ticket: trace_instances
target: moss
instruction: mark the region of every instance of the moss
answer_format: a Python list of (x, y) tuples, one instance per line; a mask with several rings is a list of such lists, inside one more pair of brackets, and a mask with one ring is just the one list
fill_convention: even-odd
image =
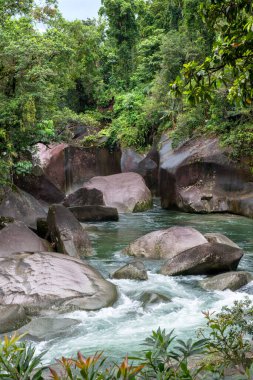
[(142, 212), (147, 210), (153, 207), (153, 200), (151, 197), (150, 199), (145, 201), (139, 202), (136, 204), (133, 210), (133, 213)]

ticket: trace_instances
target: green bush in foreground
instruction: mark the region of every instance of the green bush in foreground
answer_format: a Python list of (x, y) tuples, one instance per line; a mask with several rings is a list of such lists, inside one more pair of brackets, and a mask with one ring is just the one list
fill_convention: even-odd
[[(208, 312), (204, 313), (207, 323), (207, 328), (200, 330), (198, 338), (194, 341), (190, 339), (186, 341), (177, 339), (172, 331), (168, 334), (163, 330), (159, 329), (153, 332), (151, 336), (144, 341), (145, 349), (140, 357), (125, 358), (121, 364), (112, 363), (101, 353), (97, 353), (93, 356), (85, 357), (79, 352), (76, 359), (61, 358), (58, 362), (57, 369), (50, 368), (52, 380), (145, 380), (149, 379), (166, 380), (230, 379), (247, 380), (253, 380), (253, 353), (252, 346), (253, 324), (253, 306), (249, 299), (239, 302), (235, 302), (231, 308), (226, 307), (218, 314)], [(0, 379), (17, 380), (44, 380), (41, 362), (42, 355), (35, 356), (35, 350), (26, 343), (18, 343), (17, 336), (10, 339), (6, 338), (0, 345)]]

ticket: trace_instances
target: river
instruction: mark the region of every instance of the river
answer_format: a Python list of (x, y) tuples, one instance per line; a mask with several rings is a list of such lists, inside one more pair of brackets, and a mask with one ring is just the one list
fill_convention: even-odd
[[(118, 286), (119, 298), (116, 304), (112, 307), (95, 312), (78, 311), (65, 315), (59, 315), (58, 319), (66, 317), (77, 319), (80, 323), (59, 336), (44, 342), (36, 343), (38, 352), (45, 350), (46, 354), (44, 358), (45, 363), (53, 362), (55, 358), (63, 356), (74, 356), (79, 349), (85, 354), (92, 354), (98, 351), (104, 351), (106, 355), (116, 360), (128, 354), (136, 354), (143, 349), (142, 343), (144, 339), (159, 327), (169, 330), (174, 329), (176, 334), (182, 338), (194, 337), (197, 331), (205, 322), (201, 311), (212, 310), (219, 311), (223, 305), (231, 305), (234, 300), (243, 299), (247, 293), (241, 292), (223, 291), (208, 292), (201, 289), (198, 283), (204, 276), (190, 276), (168, 277), (156, 274), (160, 262), (154, 261), (145, 261), (149, 277), (147, 281), (140, 282), (129, 280), (111, 280)], [(212, 232), (221, 232), (234, 241), (244, 250), (245, 254), (239, 265), (239, 269), (253, 272), (253, 220), (238, 216), (227, 214), (189, 214), (161, 209), (157, 199), (154, 208), (144, 213), (128, 214), (121, 214), (119, 222), (91, 223), (85, 226), (89, 233), (93, 243), (94, 255), (89, 261), (91, 265), (95, 267), (106, 277), (131, 259), (123, 255), (121, 251), (128, 243), (145, 234), (152, 231), (173, 226), (191, 226), (203, 233)], [(147, 291), (158, 292), (171, 298), (171, 302), (157, 304), (145, 308), (139, 299), (142, 293)], [(253, 300), (253, 296), (248, 296)]]

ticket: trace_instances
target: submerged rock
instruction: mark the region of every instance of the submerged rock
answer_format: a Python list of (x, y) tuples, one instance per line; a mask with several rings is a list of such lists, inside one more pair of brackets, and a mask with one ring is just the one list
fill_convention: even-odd
[(39, 341), (44, 340), (48, 340), (61, 335), (66, 335), (66, 332), (72, 327), (80, 323), (79, 321), (74, 319), (68, 318), (60, 318), (41, 317), (34, 319), (20, 329), (19, 329), (18, 333), (23, 334), (28, 334), (31, 338)]
[(28, 318), (26, 314), (25, 310), (22, 306), (13, 304), (14, 305), (0, 305), (0, 332), (1, 334), (16, 330), (17, 329), (28, 322)]
[(91, 246), (88, 235), (81, 225), (72, 213), (68, 209), (61, 205), (53, 205), (50, 206), (47, 219), (48, 227), (50, 234), (51, 240), (55, 243), (57, 252), (63, 253), (76, 258), (85, 257), (91, 255)]
[(203, 235), (195, 229), (190, 227), (170, 227), (172, 228), (152, 232), (141, 237), (132, 243), (124, 250), (128, 255), (138, 257), (143, 257), (151, 259), (162, 259), (171, 258), (180, 253), (188, 249), (207, 243), (207, 241)]
[(31, 195), (17, 188), (12, 190), (10, 189), (5, 192), (5, 195), (0, 205), (0, 216), (11, 217), (18, 221), (20, 221), (24, 223), (31, 228), (36, 229), (37, 223), (37, 219), (46, 217), (46, 213), (40, 203)]
[(119, 269), (111, 275), (111, 278), (116, 279), (122, 279), (141, 280), (146, 280), (148, 279), (147, 270), (146, 272), (145, 265), (140, 261), (135, 261), (125, 265), (125, 266)]
[(243, 256), (243, 252), (241, 249), (228, 245), (216, 243), (206, 243), (187, 250), (178, 254), (164, 263), (161, 270), (161, 274), (174, 276), (177, 275), (190, 275), (213, 274), (229, 271), (236, 270), (240, 260)]
[(21, 222), (17, 222), (8, 225), (0, 231), (0, 257), (9, 257), (11, 254), (22, 251), (29, 252), (52, 251), (52, 247), (47, 241), (40, 238), (25, 225)]
[(171, 302), (171, 298), (162, 294), (154, 292), (146, 292), (141, 295), (140, 300), (143, 304), (143, 306), (147, 307), (148, 306), (161, 303), (166, 303)]
[(246, 285), (250, 282), (253, 281), (253, 275), (247, 272), (243, 272), (237, 271), (239, 272), (231, 272), (225, 273), (209, 278), (200, 281), (200, 286), (206, 290), (220, 290), (222, 291), (228, 289), (235, 291)]
[(124, 173), (107, 176), (95, 177), (91, 179), (91, 180), (84, 184), (84, 189), (96, 189), (102, 192), (103, 196), (104, 204), (109, 207), (117, 208), (119, 213), (131, 212), (135, 212), (144, 211), (148, 209), (152, 206), (152, 196), (150, 191), (145, 184), (144, 180), (139, 174), (135, 173)]
[(111, 305), (117, 300), (117, 291), (116, 286), (103, 278), (100, 273), (81, 260), (57, 253), (44, 252), (35, 254), (20, 253), (7, 258), (0, 258), (0, 304), (5, 306), (17, 304), (23, 307), (28, 315), (38, 315), (49, 310), (68, 312), (75, 310), (97, 310)]
[(101, 206), (96, 206), (92, 205), (94, 206), (82, 206), (70, 207), (69, 209), (73, 214), (80, 222), (97, 221), (118, 221), (119, 217), (118, 212), (116, 208)]

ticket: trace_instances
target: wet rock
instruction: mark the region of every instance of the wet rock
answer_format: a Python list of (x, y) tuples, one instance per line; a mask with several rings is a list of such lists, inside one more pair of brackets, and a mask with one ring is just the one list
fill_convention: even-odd
[(12, 189), (14, 190), (9, 189), (6, 191), (5, 196), (3, 200), (0, 205), (0, 216), (9, 217), (16, 219), (15, 220), (24, 222), (28, 226), (32, 228), (36, 229), (37, 223), (37, 219), (40, 218), (46, 217), (46, 213), (40, 203), (31, 195), (17, 188)]
[(119, 269), (111, 275), (111, 278), (116, 279), (122, 279), (141, 280), (146, 280), (148, 279), (147, 270), (146, 272), (145, 265), (140, 261), (135, 261), (125, 265), (125, 266)]
[(147, 186), (153, 194), (158, 194), (158, 179), (159, 159), (159, 155), (156, 149), (151, 149), (151, 151), (146, 154), (140, 154), (131, 148), (127, 148), (122, 150), (121, 163), (121, 169), (123, 173), (128, 172), (135, 172), (141, 175), (144, 179)]
[(243, 251), (230, 245), (214, 243), (207, 243), (189, 249), (178, 254), (164, 264), (161, 269), (161, 274), (174, 276), (177, 275), (191, 275), (214, 274), (223, 272), (236, 270), (240, 260), (243, 255)]
[(203, 235), (199, 232), (193, 228), (189, 227), (173, 227), (168, 229), (155, 231), (145, 235), (139, 238), (128, 246), (124, 251), (127, 255), (138, 257), (143, 257), (151, 259), (162, 259), (171, 258), (184, 251), (191, 248), (207, 243), (207, 241)]
[(235, 243), (227, 237), (224, 235), (220, 233), (208, 233), (203, 236), (208, 240), (209, 243), (216, 243), (228, 245), (232, 247), (234, 247), (240, 249), (240, 247)]
[(55, 203), (59, 203), (63, 201), (65, 196), (64, 192), (62, 191), (53, 183), (51, 181), (44, 172), (42, 168), (38, 166), (34, 166), (32, 173), (28, 173), (25, 175), (15, 177), (15, 184), (20, 188), (25, 191), (29, 193), (35, 198), (41, 201), (45, 202), (49, 204)]
[(160, 157), (160, 190), (162, 207), (167, 208), (176, 208), (188, 212), (204, 213), (215, 212), (229, 212), (247, 216), (253, 215), (253, 179), (252, 175), (248, 169), (243, 169), (230, 159), (228, 149), (222, 149), (217, 138), (196, 138), (188, 141), (177, 148), (173, 149), (171, 140), (164, 136), (161, 142)]
[(13, 304), (14, 305), (0, 305), (0, 332), (1, 334), (16, 330), (16, 329), (20, 327), (28, 322), (28, 318), (25, 312), (25, 310), (22, 306)]
[(33, 340), (37, 340), (39, 341), (52, 339), (61, 335), (66, 335), (66, 332), (74, 326), (80, 323), (79, 321), (74, 319), (68, 318), (56, 318), (44, 317), (40, 317), (33, 320), (21, 328), (18, 332), (20, 334), (28, 334)]
[(140, 300), (143, 304), (144, 308), (145, 307), (156, 304), (162, 303), (166, 303), (171, 302), (171, 298), (162, 294), (154, 292), (146, 292), (141, 295)]
[(70, 194), (65, 198), (63, 205), (67, 207), (79, 206), (94, 205), (104, 205), (103, 194), (100, 190), (96, 189), (89, 189), (81, 188)]
[(47, 147), (42, 144), (38, 144), (37, 154), (36, 158), (38, 163), (46, 177), (62, 192), (67, 193), (72, 190), (82, 186), (82, 184), (97, 175), (109, 175), (120, 172), (120, 159), (121, 153), (117, 150), (110, 152), (105, 148), (94, 147), (90, 148), (81, 147), (76, 144), (58, 144)]
[(47, 219), (45, 218), (39, 218), (37, 221), (37, 235), (43, 239), (44, 239), (48, 240), (50, 237), (49, 229)]
[(63, 253), (76, 258), (85, 257), (91, 255), (91, 246), (88, 235), (81, 225), (72, 213), (68, 209), (61, 205), (52, 205), (49, 209), (47, 220), (48, 226), (50, 233), (51, 241), (55, 243), (56, 248), (57, 252)]
[(51, 245), (46, 241), (40, 238), (32, 231), (25, 225), (21, 222), (17, 222), (8, 225), (0, 231), (0, 257), (9, 257), (11, 254), (22, 251), (29, 252), (52, 251)]
[(111, 305), (117, 300), (117, 289), (113, 284), (105, 280), (97, 271), (81, 260), (57, 253), (44, 252), (35, 254), (20, 253), (7, 258), (0, 258), (0, 305), (10, 305), (17, 304), (24, 307), (28, 315), (38, 315), (50, 310), (65, 312), (69, 312), (75, 310), (97, 310)]
[(93, 189), (95, 188), (99, 190), (103, 193), (104, 204), (109, 207), (117, 208), (119, 213), (130, 212), (137, 212), (146, 210), (152, 206), (152, 198), (150, 190), (147, 187), (143, 179), (139, 174), (135, 173), (123, 173), (109, 176), (94, 177), (88, 182), (84, 184), (84, 189)]
[(69, 209), (73, 214), (80, 222), (97, 221), (118, 221), (119, 217), (118, 212), (116, 208), (101, 206), (78, 206), (76, 207), (70, 207)]
[(235, 271), (237, 272), (231, 272), (225, 273), (209, 278), (200, 281), (200, 286), (206, 290), (220, 290), (222, 291), (228, 289), (235, 291), (246, 285), (250, 282), (253, 281), (253, 277), (251, 273), (245, 272)]

